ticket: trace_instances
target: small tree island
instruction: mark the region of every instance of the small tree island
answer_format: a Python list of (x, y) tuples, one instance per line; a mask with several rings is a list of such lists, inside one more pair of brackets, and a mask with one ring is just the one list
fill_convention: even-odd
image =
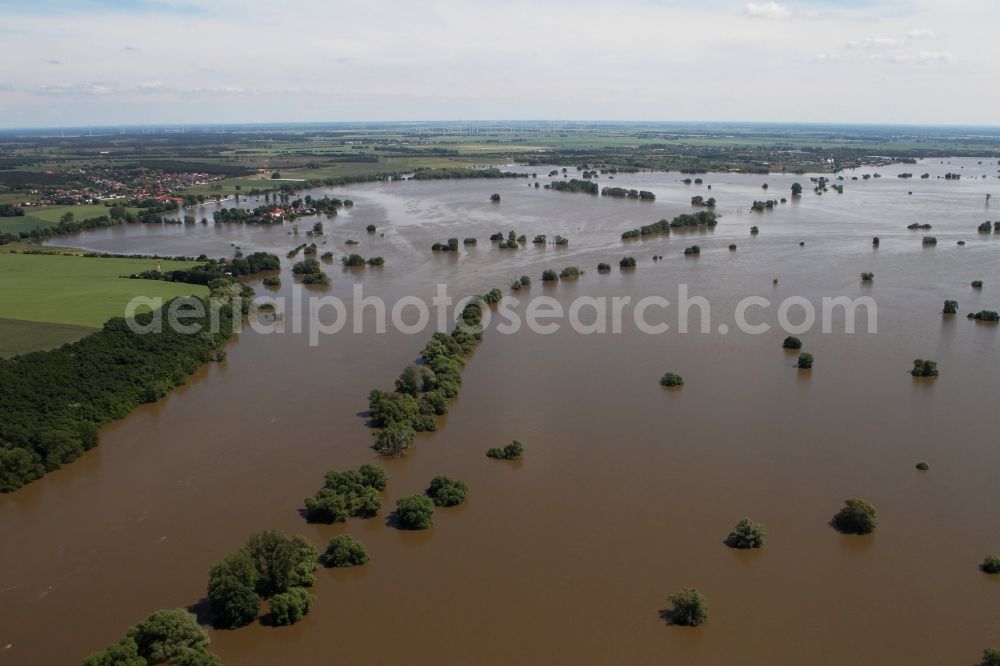
[(427, 494), (436, 506), (448, 507), (455, 506), (462, 503), (465, 499), (469, 488), (465, 482), (442, 475), (438, 475), (433, 478), (427, 491)]
[(519, 440), (514, 440), (509, 444), (502, 447), (489, 448), (486, 454), (488, 458), (512, 461), (520, 460), (523, 454), (523, 445)]
[(397, 499), (397, 514), (400, 527), (409, 530), (421, 530), (428, 529), (433, 524), (434, 502), (428, 497), (424, 495), (412, 495)]
[(839, 531), (846, 534), (867, 534), (873, 532), (877, 524), (877, 517), (875, 508), (866, 501), (856, 498), (850, 498), (845, 501), (845, 505), (834, 517), (832, 524)]
[(748, 549), (761, 548), (764, 544), (766, 536), (766, 530), (762, 525), (753, 521), (749, 518), (743, 518), (737, 524), (733, 532), (729, 534), (726, 540), (726, 544), (732, 548), (741, 549)]
[(324, 566), (336, 568), (352, 567), (362, 565), (368, 562), (369, 556), (365, 547), (362, 543), (350, 535), (341, 533), (330, 540), (322, 559)]
[(684, 382), (683, 378), (678, 374), (670, 372), (666, 372), (660, 379), (660, 385), (668, 388), (679, 387), (683, 386)]
[(685, 588), (669, 596), (669, 600), (673, 605), (673, 609), (666, 614), (673, 623), (684, 626), (697, 626), (707, 621), (709, 610), (705, 597), (695, 588)]
[(798, 338), (793, 336), (788, 336), (783, 340), (782, 346), (784, 349), (793, 350), (797, 350), (801, 349), (803, 345), (802, 341)]
[(915, 359), (913, 368), (910, 372), (911, 375), (915, 377), (937, 377), (939, 374), (936, 361), (921, 359)]

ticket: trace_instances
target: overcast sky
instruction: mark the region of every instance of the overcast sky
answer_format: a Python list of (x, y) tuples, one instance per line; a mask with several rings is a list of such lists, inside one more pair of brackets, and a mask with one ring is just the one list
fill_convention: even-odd
[(0, 0), (0, 127), (182, 123), (466, 119), (713, 120), (1000, 124), (1000, 3), (996, 0), (796, 0), (748, 2), (737, 0), (480, 1), (348, 2), (337, 0)]

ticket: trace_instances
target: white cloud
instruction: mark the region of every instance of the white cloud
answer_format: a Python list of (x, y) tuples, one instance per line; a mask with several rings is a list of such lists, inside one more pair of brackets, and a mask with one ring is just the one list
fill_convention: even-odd
[(848, 41), (845, 48), (852, 49), (874, 49), (900, 47), (904, 45), (904, 40), (882, 37), (875, 37), (858, 40)]
[[(197, 16), (175, 10), (121, 11), (108, 1), (87, 12), (4, 10), (4, 23), (18, 26), (0, 40), (0, 98), (0, 127), (58, 122), (68, 111), (80, 123), (371, 120), (456, 118), (754, 120), (948, 122), (994, 123), (1000, 88), (991, 84), (1000, 58), (1000, 42), (991, 35), (1000, 21), (1000, 1), (969, 0), (964, 12), (937, 0), (713, 0), (705, 4), (670, 0), (619, 0), (621, 13), (630, 17), (629, 30), (610, 30), (589, 11), (567, 12), (568, 3), (509, 0), (499, 13), (485, 0), (404, 0), (284, 0), (280, 3), (248, 3), (244, 0), (162, 0), (199, 6)], [(301, 15), (315, 25), (350, 25), (333, 39), (312, 39), (302, 30)], [(585, 58), (590, 52), (587, 69), (565, 69), (567, 59)], [(771, 86), (777, 75), (796, 81), (794, 86)], [(885, 76), (896, 77), (908, 85), (885, 86)], [(697, 96), (676, 95), (679, 89), (699, 89)], [(179, 48), (177, 34), (198, 48)], [(583, 0), (583, 9), (599, 7), (598, 0)]]
[(42, 95), (54, 95), (87, 96), (95, 95), (99, 96), (110, 95), (116, 91), (115, 85), (111, 83), (95, 81), (95, 82), (62, 83), (52, 84), (45, 84), (32, 89), (27, 90), (27, 92)]
[(254, 94), (254, 92), (238, 86), (212, 86), (210, 87), (197, 87), (186, 91), (195, 94), (228, 95), (241, 95)]
[(744, 9), (744, 14), (750, 18), (769, 19), (785, 19), (791, 17), (791, 12), (789, 8), (776, 2), (771, 1), (762, 3), (748, 3)]
[(932, 52), (926, 51), (921, 51), (916, 54), (916, 61), (923, 63), (951, 63), (955, 62), (955, 57), (952, 53), (945, 51), (936, 51)]

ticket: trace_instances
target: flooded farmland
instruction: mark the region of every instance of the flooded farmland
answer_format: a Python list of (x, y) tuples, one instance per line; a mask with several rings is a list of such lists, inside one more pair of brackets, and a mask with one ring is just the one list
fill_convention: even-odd
[[(441, 283), (456, 297), (502, 287), (526, 273), (533, 284), (516, 297), (550, 296), (567, 309), (577, 297), (677, 297), (679, 284), (712, 305), (709, 330), (680, 333), (671, 309), (649, 316), (673, 325), (665, 334), (644, 334), (629, 316), (618, 333), (581, 335), (565, 325), (552, 333), (489, 331), (464, 370), (462, 393), (435, 433), (422, 433), (408, 456), (384, 462), (390, 477), (385, 503), (422, 491), (437, 473), (467, 481), (470, 499), (459, 508), (437, 510), (433, 529), (412, 534), (386, 525), (386, 515), (333, 526), (307, 524), (298, 511), (329, 471), (378, 460), (364, 416), (369, 389), (388, 389), (433, 332), (337, 332), (310, 346), (307, 333), (260, 334), (248, 328), (227, 347), (227, 361), (204, 367), (180, 389), (102, 430), (102, 445), (73, 463), (0, 500), (0, 664), (75, 664), (157, 608), (194, 606), (204, 598), (208, 569), (255, 531), (272, 527), (304, 535), (318, 546), (345, 531), (367, 544), (371, 563), (352, 570), (319, 570), (314, 610), (294, 627), (211, 631), (212, 649), (229, 665), (352, 663), (724, 663), (905, 664), (971, 663), (984, 647), (1000, 643), (1000, 584), (977, 569), (984, 555), (1000, 550), (1000, 454), (996, 400), (1000, 384), (1000, 329), (965, 318), (965, 312), (1000, 309), (1000, 234), (977, 234), (980, 222), (1000, 219), (996, 160), (952, 159), (846, 172), (843, 193), (814, 194), (808, 176), (702, 174), (703, 184), (686, 185), (678, 173), (620, 174), (597, 183), (650, 190), (655, 203), (535, 189), (535, 179), (382, 182), (310, 192), (351, 198), (356, 204), (325, 224), (322, 250), (385, 257), (385, 267), (350, 270), (328, 265), (333, 284), (325, 293), (352, 304), (355, 284), (390, 304), (410, 295), (430, 301)], [(303, 241), (312, 219), (278, 226), (130, 225), (87, 232), (56, 243), (115, 253), (219, 256), (265, 249), (282, 257), (282, 288), (268, 293), (291, 298), (294, 283), (285, 253)], [(838, 295), (877, 302), (877, 333), (845, 333), (842, 317), (800, 335), (817, 362), (810, 373), (796, 371), (775, 317), (780, 302), (795, 296), (815, 304)], [(718, 227), (622, 242), (621, 232), (689, 211), (694, 194), (718, 199)], [(711, 622), (694, 631), (668, 626), (660, 616), (669, 594), (686, 585), (701, 589), (711, 608)], [(879, 509), (879, 531), (867, 537), (841, 535), (828, 523), (851, 495), (866, 498)], [(761, 551), (731, 551), (722, 540), (744, 515), (767, 526), (768, 544)], [(772, 329), (757, 335), (737, 331), (734, 312), (746, 296), (770, 300), (753, 317)], [(484, 451), (514, 439), (525, 442), (524, 461), (512, 466), (488, 460)], [(908, 375), (914, 358), (936, 359), (942, 376), (928, 383)], [(760, 213), (749, 210), (753, 200), (787, 197), (793, 182), (804, 184), (804, 195)], [(530, 239), (520, 250), (500, 250), (488, 237), (512, 229)], [(431, 253), (431, 243), (474, 236), (479, 244), (451, 253)], [(576, 280), (542, 284), (542, 270), (584, 269)], [(666, 370), (684, 375), (683, 390), (666, 392), (657, 383)], [(536, 234), (567, 236), (569, 246), (532, 245)], [(959, 316), (940, 315), (945, 299), (959, 301)], [(524, 169), (545, 184), (550, 167)], [(634, 271), (618, 270), (626, 254), (638, 260)], [(697, 258), (682, 255), (694, 243), (702, 249)], [(214, 204), (195, 212), (211, 220)]]

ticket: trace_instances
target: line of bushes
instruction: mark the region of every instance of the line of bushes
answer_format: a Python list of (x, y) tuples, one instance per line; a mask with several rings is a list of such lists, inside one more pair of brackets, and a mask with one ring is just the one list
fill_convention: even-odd
[(468, 169), (464, 168), (454, 169), (435, 169), (418, 171), (412, 175), (411, 180), (467, 179), (468, 178), (528, 178), (528, 173), (518, 173), (503, 171), (495, 167), (484, 169)]
[(545, 185), (546, 189), (552, 189), (558, 191), (577, 193), (581, 192), (596, 195), (600, 192), (597, 184), (593, 182), (585, 180), (572, 179), (568, 181), (557, 180)]
[(384, 455), (393, 456), (403, 455), (412, 444), (416, 432), (437, 430), (437, 417), (447, 413), (450, 401), (458, 395), (465, 358), (478, 346), (482, 339), (482, 307), (486, 304), (499, 301), (503, 296), (499, 289), (493, 289), (489, 293), (474, 300), (464, 307), (460, 316), (460, 322), (450, 334), (436, 332), (420, 352), (419, 365), (408, 365), (396, 381), (396, 391), (388, 392), (375, 389), (369, 393), (369, 409), (372, 425), (379, 429), (375, 434), (375, 448)]
[(605, 187), (601, 189), (601, 196), (607, 196), (623, 198), (628, 198), (652, 201), (655, 200), (655, 194), (648, 191), (615, 187)]
[(629, 240), (647, 236), (668, 235), (672, 229), (681, 229), (695, 227), (715, 227), (718, 223), (716, 214), (711, 210), (704, 210), (696, 213), (687, 213), (679, 215), (671, 220), (662, 219), (652, 224), (643, 226), (637, 229), (627, 231), (622, 234), (622, 240)]

